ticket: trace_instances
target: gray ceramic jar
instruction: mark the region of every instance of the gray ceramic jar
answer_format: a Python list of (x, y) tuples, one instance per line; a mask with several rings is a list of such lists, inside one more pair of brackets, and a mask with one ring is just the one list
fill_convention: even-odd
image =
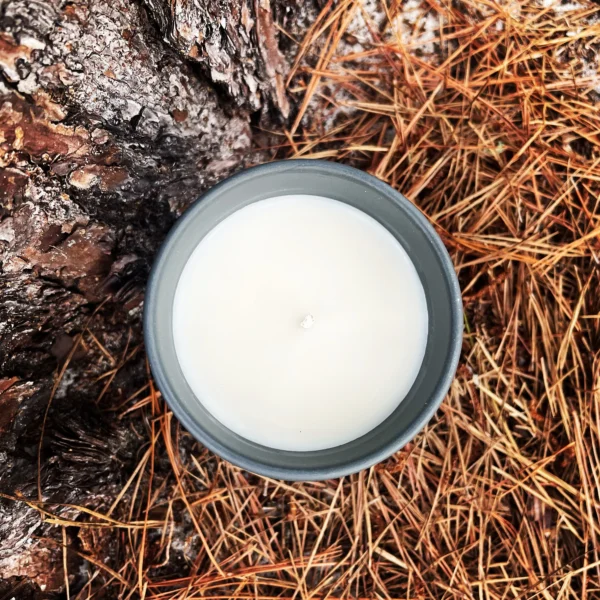
[[(455, 374), (462, 342), (462, 307), (460, 290), (451, 260), (441, 240), (421, 212), (404, 197), (386, 184), (359, 170), (327, 161), (289, 160), (262, 165), (238, 173), (208, 191), (176, 223), (157, 256), (146, 291), (144, 315), (145, 342), (152, 371), (159, 388), (177, 418), (193, 436), (221, 457), (254, 473), (286, 480), (322, 480), (354, 473), (380, 462), (404, 446), (425, 426), (442, 402)], [(225, 427), (203, 407), (202, 399), (195, 397), (185, 379), (177, 360), (172, 331), (172, 308), (176, 287), (181, 273), (192, 252), (207, 233), (236, 210), (260, 200), (290, 194), (305, 194), (323, 196), (344, 202), (365, 212), (389, 230), (409, 254), (421, 279), (427, 301), (429, 328), (425, 356), (418, 376), (408, 395), (385, 421), (365, 435), (346, 444), (330, 449), (306, 452), (284, 451), (263, 446), (245, 439)]]

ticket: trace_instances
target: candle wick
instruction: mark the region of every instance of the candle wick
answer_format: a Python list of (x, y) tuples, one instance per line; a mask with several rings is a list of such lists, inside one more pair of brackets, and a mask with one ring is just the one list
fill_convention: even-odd
[(315, 321), (313, 315), (309, 313), (304, 318), (301, 322), (300, 325), (303, 329), (310, 329), (313, 325)]

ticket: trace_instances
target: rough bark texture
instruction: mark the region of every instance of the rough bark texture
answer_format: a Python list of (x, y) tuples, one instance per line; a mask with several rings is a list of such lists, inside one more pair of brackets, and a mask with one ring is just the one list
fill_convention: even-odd
[[(117, 423), (113, 410), (147, 382), (147, 373), (141, 345), (141, 314), (144, 284), (153, 256), (175, 218), (206, 188), (240, 167), (269, 158), (251, 153), (251, 113), (272, 127), (290, 114), (290, 102), (284, 91), (284, 80), (294, 47), (278, 33), (278, 26), (299, 35), (314, 14), (315, 4), (274, 0), (209, 0), (200, 4), (185, 0), (112, 0), (5, 0), (0, 3), (0, 490), (6, 497), (0, 501), (0, 597), (51, 597), (63, 589), (61, 542), (40, 517), (39, 510), (21, 499), (38, 500), (38, 445), (41, 439), (40, 497), (65, 518), (80, 520), (81, 513), (57, 503), (108, 508), (134, 469), (147, 423), (133, 417)], [(87, 531), (72, 527), (65, 534), (83, 553), (92, 542)], [(108, 562), (114, 549), (110, 539), (93, 540), (93, 546)], [(85, 574), (83, 560), (71, 555), (74, 565), (68, 572)], [(67, 364), (58, 388), (56, 372)]]
[(176, 0), (168, 4), (160, 0), (145, 0), (147, 5), (156, 17), (166, 40), (184, 55), (201, 65), (204, 72), (215, 82), (220, 83), (236, 104), (258, 110), (267, 98), (287, 117), (289, 113), (289, 103), (284, 90), (284, 81), (287, 65), (278, 45), (278, 38), (269, 0), (234, 0), (230, 2), (212, 3), (201, 11), (191, 0)]

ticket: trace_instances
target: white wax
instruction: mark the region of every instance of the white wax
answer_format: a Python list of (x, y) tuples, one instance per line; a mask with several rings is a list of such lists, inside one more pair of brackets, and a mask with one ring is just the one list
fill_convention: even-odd
[(272, 448), (300, 451), (324, 449), (341, 445), (365, 434), (388, 417), (408, 393), (418, 374), (426, 347), (428, 318), (424, 291), (414, 265), (401, 245), (385, 228), (363, 212), (338, 201), (318, 196), (294, 195), (259, 201), (239, 210), (215, 227), (194, 250), (180, 277), (174, 300), (173, 325), (175, 348), (185, 379), (200, 402), (223, 424), (245, 438)]

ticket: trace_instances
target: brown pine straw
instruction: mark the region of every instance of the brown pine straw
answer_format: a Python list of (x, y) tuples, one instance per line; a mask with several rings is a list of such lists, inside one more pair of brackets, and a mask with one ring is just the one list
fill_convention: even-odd
[[(600, 208), (600, 97), (599, 92), (600, 7), (589, 2), (567, 6), (536, 1), (423, 1), (421, 18), (408, 40), (395, 25), (406, 5), (346, 0), (327, 3), (303, 43), (288, 85), (300, 109), (289, 131), (277, 132), (274, 155), (334, 159), (364, 168), (405, 193), (431, 220), (450, 251), (460, 279), (465, 305), (465, 338), (460, 366), (448, 397), (426, 430), (395, 456), (369, 470), (341, 480), (290, 484), (256, 477), (219, 460), (191, 440), (171, 416), (151, 381), (117, 411), (122, 420), (145, 418), (148, 442), (118, 499), (103, 514), (88, 512), (89, 528), (119, 537), (120, 553), (109, 565), (89, 554), (89, 580), (76, 598), (229, 599), (316, 598), (495, 599), (591, 599), (600, 597)], [(433, 40), (435, 52), (423, 54), (418, 32), (427, 13), (444, 24)], [(358, 14), (363, 18), (363, 51), (348, 41)], [(58, 527), (72, 525), (36, 503), (30, 503)], [(111, 379), (119, 363), (112, 358)], [(377, 23), (375, 7), (384, 18)]]

